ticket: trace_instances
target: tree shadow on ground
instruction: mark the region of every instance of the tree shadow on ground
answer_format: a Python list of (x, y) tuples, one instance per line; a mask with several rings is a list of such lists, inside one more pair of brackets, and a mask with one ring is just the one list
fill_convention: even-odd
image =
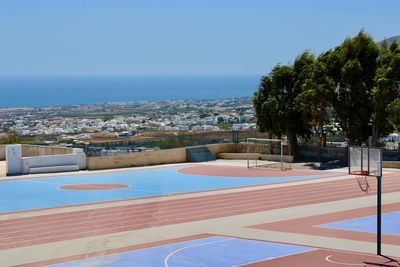
[(345, 165), (342, 161), (338, 160), (333, 160), (335, 161), (321, 162), (313, 162), (305, 164), (304, 166), (308, 167), (315, 170), (326, 170), (340, 168), (345, 167)]

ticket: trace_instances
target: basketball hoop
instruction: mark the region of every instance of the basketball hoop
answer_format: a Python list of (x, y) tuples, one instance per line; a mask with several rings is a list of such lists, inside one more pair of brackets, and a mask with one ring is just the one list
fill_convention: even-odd
[(377, 194), (377, 255), (382, 255), (381, 251), (382, 237), (382, 157), (382, 150), (381, 148), (353, 146), (348, 146), (349, 172), (350, 175), (355, 175), (360, 188), (363, 192), (368, 193), (370, 186), (368, 182), (368, 176), (377, 178), (377, 188), (376, 186)]
[(363, 192), (368, 193), (370, 186), (368, 182), (368, 171), (352, 171), (350, 174), (354, 175), (356, 178), (358, 184), (360, 188)]

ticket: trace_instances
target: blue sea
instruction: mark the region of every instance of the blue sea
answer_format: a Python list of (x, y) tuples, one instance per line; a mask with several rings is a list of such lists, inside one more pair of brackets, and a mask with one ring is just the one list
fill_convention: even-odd
[(0, 77), (0, 107), (25, 107), (54, 106), (80, 104), (99, 104), (109, 102), (124, 102), (148, 100), (155, 100), (159, 101), (172, 100), (197, 99), (213, 99), (237, 97), (251, 97), (257, 88), (259, 83), (260, 75), (249, 75), (235, 76), (140, 76), (118, 77), (38, 77)]

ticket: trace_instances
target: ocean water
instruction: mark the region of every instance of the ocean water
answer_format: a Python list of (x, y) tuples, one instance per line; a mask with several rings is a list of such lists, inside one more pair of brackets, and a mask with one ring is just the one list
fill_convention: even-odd
[(260, 75), (248, 75), (242, 76), (238, 76), (147, 76), (115, 77), (0, 77), (0, 107), (24, 107), (53, 106), (77, 104), (90, 104), (112, 102), (123, 102), (147, 100), (156, 100), (160, 101), (167, 100), (200, 99), (214, 99), (236, 97), (251, 97), (257, 88), (259, 83)]

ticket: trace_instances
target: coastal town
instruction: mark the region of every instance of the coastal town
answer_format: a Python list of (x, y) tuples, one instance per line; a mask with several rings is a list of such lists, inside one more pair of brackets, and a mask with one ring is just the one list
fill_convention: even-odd
[(228, 130), (244, 130), (255, 129), (255, 113), (252, 106), (251, 98), (233, 98), (220, 100), (203, 100), (155, 101), (145, 101), (121, 103), (111, 103), (31, 108), (0, 109), (0, 135), (6, 135), (12, 133), (20, 137), (45, 137), (51, 142), (55, 141), (70, 140), (77, 142), (87, 142), (96, 137), (103, 136), (119, 138), (137, 136), (146, 131), (206, 132)]

